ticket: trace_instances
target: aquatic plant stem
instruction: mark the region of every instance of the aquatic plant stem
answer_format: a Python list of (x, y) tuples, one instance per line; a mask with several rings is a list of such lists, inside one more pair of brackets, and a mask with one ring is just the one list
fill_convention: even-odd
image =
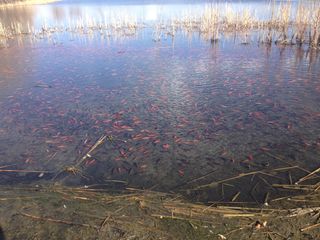
[(108, 136), (104, 135), (100, 137), (97, 141), (89, 150), (81, 159), (76, 165), (77, 166), (79, 166), (88, 158), (92, 156), (90, 154), (97, 148), (102, 144), (104, 143), (107, 137)]
[(320, 167), (318, 168), (307, 175), (299, 179), (295, 184), (298, 184), (308, 179), (313, 175), (319, 172), (320, 172)]
[(320, 227), (320, 223), (318, 223), (307, 227), (305, 227), (299, 230), (302, 232), (304, 232), (315, 228)]
[[(208, 184), (202, 185), (195, 188), (192, 190), (199, 190), (205, 188), (216, 186), (219, 184), (233, 180), (241, 178), (247, 176), (249, 176), (257, 174), (265, 174), (269, 176), (273, 176), (264, 171), (258, 170), (260, 171), (256, 171), (245, 173), (240, 173), (239, 175), (225, 179), (218, 181), (212, 182)], [(279, 168), (268, 170), (268, 172), (278, 171), (282, 171), (295, 168), (298, 168), (298, 166), (290, 166), (292, 167), (287, 167)]]
[(49, 171), (33, 170), (17, 170), (11, 169), (3, 170), (5, 169), (0, 169), (0, 172), (9, 172), (24, 173), (53, 173), (53, 171)]

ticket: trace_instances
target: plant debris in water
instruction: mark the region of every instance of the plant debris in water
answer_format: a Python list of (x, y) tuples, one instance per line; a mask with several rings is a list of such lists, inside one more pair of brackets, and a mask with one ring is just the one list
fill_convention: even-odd
[[(279, 5), (278, 13), (269, 21), (258, 22), (247, 15), (219, 15), (215, 7), (207, 8), (201, 19), (177, 20), (167, 25), (157, 25), (151, 31), (127, 21), (111, 26), (79, 23), (63, 32), (53, 26), (44, 26), (40, 32), (26, 32), (41, 40), (31, 47), (27, 44), (19, 49), (13, 44), (1, 50), (0, 69), (0, 173), (1, 193), (0, 217), (1, 233), (7, 239), (32, 239), (36, 238), (73, 239), (79, 236), (84, 239), (319, 239), (319, 207), (320, 99), (318, 43), (317, 11), (305, 14), (316, 14), (305, 23), (302, 18), (303, 5), (296, 9), (295, 21), (288, 21), (288, 6)], [(16, 41), (23, 32), (19, 24), (8, 29), (0, 25), (0, 34), (4, 40)], [(102, 46), (97, 31), (103, 36), (110, 27), (123, 38)], [(61, 45), (52, 44), (51, 39), (66, 35), (79, 38)], [(250, 34), (256, 37), (260, 45), (251, 45)], [(216, 38), (219, 28), (224, 28), (223, 39)], [(236, 42), (230, 41), (229, 36), (239, 35)], [(142, 31), (157, 41), (143, 38)], [(197, 32), (201, 32), (200, 37), (194, 38)], [(191, 38), (183, 35), (189, 31)], [(165, 40), (170, 35), (171, 43)]]

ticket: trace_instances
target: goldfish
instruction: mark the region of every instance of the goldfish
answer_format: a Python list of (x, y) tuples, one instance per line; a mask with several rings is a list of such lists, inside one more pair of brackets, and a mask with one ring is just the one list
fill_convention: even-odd
[(168, 150), (170, 147), (170, 145), (168, 144), (163, 144), (162, 146), (164, 150)]

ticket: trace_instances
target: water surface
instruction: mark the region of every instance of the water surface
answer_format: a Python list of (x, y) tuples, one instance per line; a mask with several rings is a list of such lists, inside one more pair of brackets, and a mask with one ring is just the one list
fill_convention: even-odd
[[(198, 200), (230, 200), (240, 190), (239, 200), (263, 202), (266, 191), (276, 195), (281, 194), (269, 186), (273, 183), (288, 183), (291, 177), (295, 181), (306, 174), (303, 170), (294, 168), (289, 171), (276, 171), (267, 175), (242, 178), (215, 186), (195, 191), (200, 186), (251, 171), (266, 171), (277, 168), (297, 166), (311, 170), (319, 166), (320, 140), (320, 64), (317, 52), (303, 48), (259, 45), (253, 42), (248, 45), (241, 44), (242, 35), (226, 35), (216, 44), (212, 44), (196, 34), (180, 32), (174, 37), (165, 35), (159, 42), (152, 41), (153, 30), (147, 27), (139, 30), (132, 36), (115, 36), (108, 38), (95, 34), (86, 35), (67, 33), (55, 33), (54, 37), (35, 40), (28, 37), (11, 40), (8, 47), (0, 50), (0, 156), (1, 166), (11, 165), (4, 169), (37, 170), (41, 173), (0, 173), (0, 183), (36, 182), (34, 184), (57, 181), (73, 185), (108, 184), (110, 179), (127, 181), (130, 186), (180, 192)], [(19, 19), (40, 26), (45, 16), (46, 21), (67, 24), (66, 19), (84, 18), (86, 12), (90, 16), (111, 10), (124, 8), (140, 17), (147, 22), (159, 18), (152, 9), (172, 16), (190, 8), (191, 2), (159, 5), (140, 3), (105, 4), (82, 1), (11, 9), (14, 18), (5, 18), (10, 21)], [(67, 167), (76, 166), (101, 136), (109, 136), (107, 140), (86, 158), (73, 174), (64, 171)], [(192, 3), (192, 9), (203, 8), (205, 3)], [(253, 2), (262, 9), (267, 3)]]

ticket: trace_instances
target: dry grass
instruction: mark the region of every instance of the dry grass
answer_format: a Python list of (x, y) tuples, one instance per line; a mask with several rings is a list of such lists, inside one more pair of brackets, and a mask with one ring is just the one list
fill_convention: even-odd
[(19, 0), (15, 1), (9, 0), (10, 1), (3, 0), (1, 1), (0, 2), (0, 8), (4, 8), (20, 6), (31, 5), (46, 4), (59, 1), (61, 0)]
[[(300, 195), (284, 197), (280, 199), (272, 199), (269, 205), (249, 205), (245, 203), (228, 202), (206, 205), (199, 203), (191, 203), (179, 195), (153, 191), (130, 188), (120, 191), (114, 192), (98, 186), (88, 186), (84, 188), (75, 188), (59, 186), (47, 186), (12, 188), (2, 187), (1, 204), (4, 208), (8, 202), (12, 204), (16, 202), (20, 204), (13, 208), (12, 216), (21, 215), (14, 221), (22, 221), (21, 224), (27, 224), (31, 226), (30, 221), (40, 222), (50, 225), (66, 225), (100, 232), (110, 228), (119, 228), (128, 233), (127, 237), (134, 234), (138, 236), (153, 233), (166, 239), (184, 239), (176, 237), (174, 232), (170, 232), (163, 228), (163, 224), (170, 223), (169, 225), (188, 223), (190, 228), (196, 232), (202, 228), (210, 238), (218, 235), (236, 237), (238, 233), (243, 235), (236, 239), (247, 239), (243, 237), (254, 233), (258, 236), (252, 239), (262, 239), (266, 231), (284, 235), (288, 229), (278, 229), (279, 224), (290, 221), (294, 223), (296, 234), (317, 230), (320, 226), (314, 219), (319, 213), (319, 184), (306, 185), (273, 185), (273, 187), (297, 191)], [(61, 202), (67, 206), (61, 208)], [(298, 207), (302, 202), (304, 207)], [(306, 191), (301, 194), (301, 190)], [(207, 233), (215, 234), (213, 236)]]
[[(298, 45), (307, 44), (314, 48), (318, 48), (320, 44), (320, 4), (315, 2), (311, 4), (307, 4), (301, 3), (294, 7), (291, 1), (276, 5), (272, 1), (267, 11), (268, 19), (259, 19), (255, 14), (254, 10), (249, 8), (237, 10), (233, 4), (227, 3), (221, 7), (221, 5), (207, 5), (200, 16), (196, 16), (189, 12), (185, 13), (182, 17), (170, 19), (165, 23), (161, 21), (151, 26), (154, 30), (153, 39), (159, 42), (163, 36), (175, 36), (176, 32), (180, 30), (184, 32), (191, 33), (198, 32), (206, 39), (215, 42), (219, 40), (220, 35), (234, 32), (245, 34), (245, 40), (242, 42), (248, 44), (248, 33), (253, 30), (260, 31), (259, 41), (263, 43), (273, 43), (285, 45)], [(98, 31), (102, 37), (118, 36), (132, 36), (136, 34), (138, 30), (146, 25), (143, 23), (139, 23), (136, 16), (132, 16), (127, 13), (120, 14), (111, 14), (108, 18), (102, 15), (102, 20), (98, 20), (93, 17), (89, 17), (72, 20), (64, 26), (48, 26), (45, 22), (40, 30), (31, 29), (31, 26), (13, 22), (9, 28), (0, 23), (0, 37), (5, 38), (10, 38), (21, 35), (26, 34), (41, 38), (46, 37), (50, 37), (53, 33), (66, 31), (78, 34), (93, 34)]]

